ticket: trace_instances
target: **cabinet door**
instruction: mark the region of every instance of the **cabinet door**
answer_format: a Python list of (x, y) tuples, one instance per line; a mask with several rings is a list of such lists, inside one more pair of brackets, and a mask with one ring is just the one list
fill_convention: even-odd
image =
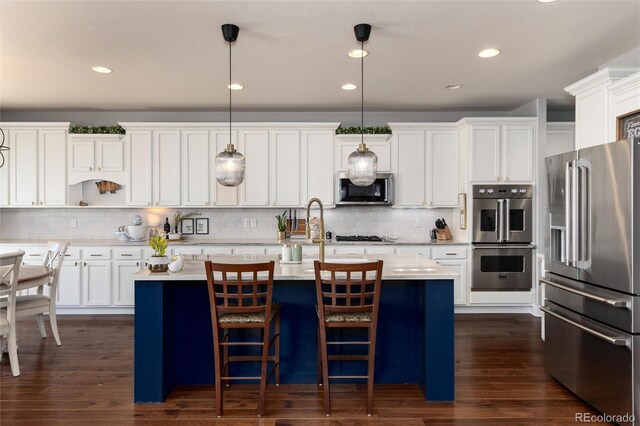
[(40, 205), (51, 206), (65, 206), (67, 199), (66, 170), (66, 131), (59, 129), (44, 129), (39, 132), (39, 201)]
[(69, 143), (69, 164), (68, 171), (73, 172), (80, 172), (95, 171), (95, 141), (91, 139), (75, 139)]
[(459, 277), (454, 279), (454, 286), (453, 290), (454, 296), (454, 305), (465, 305), (467, 302), (467, 261), (442, 260), (438, 260), (437, 263), (447, 267), (456, 271), (459, 275)]
[(303, 151), (302, 155), (303, 161), (303, 166), (301, 171), (302, 181), (304, 186), (303, 191), (304, 196), (301, 204), (304, 205), (308, 199), (315, 197), (319, 198), (325, 206), (335, 205), (334, 196), (335, 189), (334, 176), (334, 131), (320, 131), (302, 131)]
[(127, 132), (128, 138), (128, 177), (129, 181), (126, 189), (127, 199), (127, 205), (132, 206), (152, 206), (152, 189), (153, 163), (152, 134), (152, 130), (136, 130)]
[(208, 206), (210, 194), (209, 185), (209, 169), (214, 171), (214, 155), (209, 154), (209, 130), (185, 130), (182, 134), (182, 204), (186, 206)]
[(95, 146), (96, 154), (96, 167), (98, 171), (120, 172), (124, 170), (124, 152), (123, 143), (119, 140), (117, 141), (97, 141)]
[(301, 185), (300, 182), (301, 177), (300, 168), (301, 159), (300, 154), (300, 132), (296, 130), (274, 130), (270, 132), (270, 144), (269, 148), (270, 154), (270, 164), (269, 168), (271, 176), (271, 205), (276, 206), (284, 206), (293, 207), (302, 205), (300, 190)]
[(427, 181), (429, 205), (437, 207), (455, 207), (458, 203), (458, 134), (456, 130), (446, 130), (431, 130), (427, 131)]
[(267, 252), (265, 247), (257, 246), (253, 246), (255, 247), (242, 247), (234, 248), (233, 250), (233, 254), (238, 255), (263, 255)]
[(399, 245), (396, 249), (396, 254), (409, 255), (415, 255), (424, 257), (428, 259), (432, 258), (431, 252), (431, 248), (426, 246), (411, 246)]
[(471, 131), (471, 181), (494, 182), (499, 181), (500, 175), (500, 126), (472, 126)]
[(11, 142), (10, 146), (11, 178), (11, 205), (18, 206), (32, 206), (37, 204), (38, 198), (38, 132), (34, 129), (17, 129), (11, 131), (10, 138)]
[(503, 169), (502, 176), (505, 181), (514, 182), (529, 182), (533, 181), (533, 126), (529, 125), (508, 125), (503, 127), (502, 142), (502, 163)]
[(408, 131), (398, 131), (395, 135), (396, 140), (397, 160), (395, 175), (396, 198), (395, 205), (402, 207), (412, 207), (425, 205), (425, 197), (426, 193), (425, 188), (425, 131)]
[(58, 280), (58, 286), (56, 302), (57, 306), (79, 306), (82, 304), (81, 291), (81, 273), (82, 271), (80, 262), (75, 261), (64, 262), (61, 268)]
[[(215, 168), (215, 158), (217, 154), (225, 150), (226, 147), (229, 142), (229, 131), (210, 131), (210, 144), (211, 160), (214, 164), (211, 168), (210, 182), (211, 194), (211, 203), (217, 206), (238, 206), (238, 187), (229, 187), (221, 185), (217, 181)], [(237, 133), (232, 131), (231, 138), (232, 143), (238, 148), (237, 137)]]
[(111, 305), (111, 261), (85, 261), (83, 264), (83, 301), (85, 305), (103, 306), (107, 306)]
[(246, 161), (245, 181), (240, 185), (241, 202), (239, 203), (244, 206), (265, 206), (269, 205), (269, 133), (265, 130), (247, 130), (239, 132), (241, 153), (245, 155)]
[(114, 305), (121, 306), (134, 306), (134, 285), (133, 274), (141, 270), (140, 261), (113, 261), (114, 285)]
[(351, 245), (349, 246), (337, 247), (333, 249), (334, 254), (339, 255), (349, 255), (360, 254), (364, 255), (365, 253), (365, 247), (363, 246), (359, 246)]
[(158, 130), (154, 132), (154, 169), (153, 167), (154, 197), (155, 205), (160, 206), (180, 206), (181, 167), (180, 160), (181, 155), (180, 148), (180, 130)]
[[(367, 137), (365, 134), (365, 142), (369, 150), (375, 153), (378, 158), (378, 172), (391, 172), (391, 143), (388, 141), (367, 141)], [(348, 171), (348, 158), (350, 154), (358, 149), (360, 140), (358, 136), (357, 140), (343, 141), (338, 142), (336, 165), (337, 165), (338, 171), (343, 172)]]
[(393, 246), (373, 246), (369, 247), (366, 247), (365, 251), (367, 255), (368, 254), (394, 254), (396, 250)]

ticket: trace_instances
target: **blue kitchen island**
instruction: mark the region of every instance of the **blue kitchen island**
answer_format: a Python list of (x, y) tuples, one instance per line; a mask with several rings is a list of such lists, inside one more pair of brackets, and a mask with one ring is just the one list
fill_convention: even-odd
[[(454, 401), (454, 332), (453, 281), (458, 274), (420, 256), (388, 255), (368, 255), (357, 257), (326, 258), (327, 262), (347, 262), (384, 260), (379, 315), (375, 367), (375, 382), (391, 384), (419, 384), (427, 401)], [(135, 274), (135, 324), (134, 399), (136, 403), (162, 403), (176, 386), (214, 384), (214, 371), (212, 333), (207, 286), (203, 261), (186, 261), (183, 271), (176, 273), (152, 273), (144, 271)], [(314, 384), (317, 379), (317, 326), (315, 285), (312, 260), (305, 259), (301, 265), (280, 265), (276, 262), (273, 299), (281, 304), (281, 384)], [(367, 367), (364, 362), (337, 362), (331, 367), (332, 373), (343, 375), (361, 375)], [(249, 263), (277, 260), (277, 256), (212, 256), (211, 261), (225, 263)], [(234, 363), (234, 374), (245, 374), (257, 371), (257, 363)], [(354, 330), (343, 330), (334, 339), (353, 339)], [(353, 346), (342, 351), (358, 351)], [(245, 329), (242, 339), (248, 339)]]

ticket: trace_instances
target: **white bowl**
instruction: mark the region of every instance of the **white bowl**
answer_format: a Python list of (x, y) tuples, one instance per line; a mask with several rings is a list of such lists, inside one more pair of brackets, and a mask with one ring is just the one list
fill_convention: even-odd
[(128, 225), (130, 226), (127, 226), (125, 231), (128, 237), (129, 236), (131, 239), (136, 240), (141, 240), (146, 238), (147, 236), (148, 230), (148, 226), (144, 225), (140, 225), (136, 226), (132, 225)]

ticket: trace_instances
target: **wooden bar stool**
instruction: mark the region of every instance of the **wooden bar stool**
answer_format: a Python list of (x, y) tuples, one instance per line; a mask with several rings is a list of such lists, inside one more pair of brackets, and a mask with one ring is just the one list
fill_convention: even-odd
[[(322, 263), (314, 261), (316, 282), (317, 312), (319, 321), (318, 338), (318, 380), (324, 386), (324, 398), (325, 412), (327, 416), (331, 414), (329, 379), (367, 379), (367, 414), (371, 417), (373, 409), (373, 393), (376, 337), (377, 322), (383, 264), (382, 260), (370, 263), (352, 264)], [(368, 361), (367, 376), (329, 376), (328, 361)], [(327, 341), (327, 328), (364, 328), (368, 330), (368, 341)], [(368, 345), (367, 355), (329, 355), (327, 349), (328, 345)]]
[[(215, 373), (216, 411), (218, 417), (222, 416), (223, 408), (222, 382), (233, 380), (260, 380), (260, 391), (258, 407), (258, 417), (264, 416), (266, 385), (274, 370), (276, 386), (279, 386), (280, 336), (280, 306), (272, 303), (274, 262), (250, 264), (220, 264), (207, 261), (205, 267), (207, 276), (213, 334)], [(252, 361), (261, 363), (261, 376), (229, 376), (229, 363), (238, 361)], [(262, 341), (240, 342), (232, 342), (229, 338), (230, 329), (262, 329)], [(229, 346), (262, 346), (262, 352), (260, 356), (241, 355), (229, 356)], [(274, 362), (274, 366), (267, 375), (267, 361)], [(270, 338), (270, 327), (273, 321), (275, 328), (274, 336)], [(275, 348), (275, 355), (268, 355), (272, 344)], [(263, 276), (268, 272), (268, 277)]]

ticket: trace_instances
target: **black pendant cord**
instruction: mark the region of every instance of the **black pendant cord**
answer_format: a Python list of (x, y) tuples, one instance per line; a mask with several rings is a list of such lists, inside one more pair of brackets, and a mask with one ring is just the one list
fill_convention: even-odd
[(361, 41), (361, 143), (365, 144), (364, 143), (364, 80), (364, 45), (364, 41)]
[(229, 144), (232, 144), (232, 88), (231, 90), (232, 82), (232, 56), (231, 41), (229, 41), (229, 129), (230, 131), (229, 136), (230, 136), (229, 140)]

